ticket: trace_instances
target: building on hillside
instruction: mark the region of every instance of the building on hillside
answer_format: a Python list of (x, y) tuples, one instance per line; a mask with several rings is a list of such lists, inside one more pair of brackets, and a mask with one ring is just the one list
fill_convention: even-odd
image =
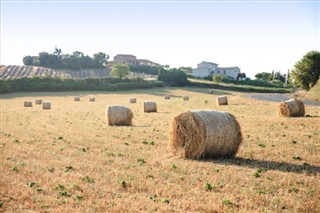
[(240, 68), (236, 66), (237, 67), (218, 67), (218, 64), (217, 64), (210, 62), (206, 62), (204, 61), (196, 65), (198, 67), (192, 70), (192, 75), (195, 77), (199, 77), (201, 78), (215, 75), (220, 74), (226, 77), (236, 79), (238, 75), (240, 72)]
[(150, 60), (142, 59), (137, 59), (136, 56), (132, 55), (123, 54), (119, 54), (115, 56), (114, 57), (114, 61), (108, 62), (111, 64), (121, 64), (134, 65), (138, 65), (155, 66), (159, 66), (159, 64), (151, 61)]

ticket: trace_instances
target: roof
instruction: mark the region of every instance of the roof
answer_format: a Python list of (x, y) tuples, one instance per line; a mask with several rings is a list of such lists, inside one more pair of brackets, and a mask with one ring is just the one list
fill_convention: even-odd
[(128, 54), (118, 54), (115, 56), (114, 57), (118, 56), (131, 57), (136, 57), (136, 56)]
[(218, 64), (211, 62), (202, 61), (202, 62), (198, 64), (205, 63), (207, 63), (215, 65), (219, 65)]

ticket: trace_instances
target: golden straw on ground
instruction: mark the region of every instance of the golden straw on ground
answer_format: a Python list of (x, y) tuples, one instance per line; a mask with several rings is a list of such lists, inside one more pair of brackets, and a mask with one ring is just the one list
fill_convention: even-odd
[(229, 113), (210, 110), (194, 110), (192, 111), (188, 111), (180, 114), (173, 119), (170, 132), (169, 150), (174, 154), (181, 157), (195, 159), (203, 157), (210, 157), (214, 158), (221, 157), (233, 157), (237, 152), (239, 147), (243, 140), (240, 126), (235, 117)]
[(303, 117), (305, 114), (305, 109), (304, 104), (301, 100), (297, 99), (293, 98), (295, 99), (291, 99), (284, 102), (281, 102), (277, 107), (277, 114), (278, 116), (287, 117)]
[(108, 121), (108, 125), (114, 126), (113, 125), (119, 126), (124, 125), (128, 126), (132, 125), (132, 121), (133, 115), (132, 110), (124, 106), (120, 106), (110, 105), (106, 110), (107, 117)]
[(157, 112), (157, 106), (156, 102), (152, 102), (148, 101), (150, 102), (143, 102), (143, 108), (144, 112)]
[(38, 105), (42, 104), (42, 99), (37, 99), (36, 101), (35, 99), (35, 104)]
[(51, 103), (49, 102), (43, 102), (42, 104), (42, 108), (45, 109), (51, 109)]
[(24, 107), (32, 107), (32, 102), (30, 101), (24, 101)]
[(217, 100), (218, 105), (228, 105), (228, 101), (227, 96), (219, 96), (218, 95)]

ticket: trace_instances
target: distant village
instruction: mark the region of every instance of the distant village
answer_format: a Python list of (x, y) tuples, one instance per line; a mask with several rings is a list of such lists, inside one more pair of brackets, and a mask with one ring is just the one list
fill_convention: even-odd
[[(232, 67), (219, 67), (217, 63), (208, 62), (202, 61), (204, 62), (199, 63), (196, 68), (192, 69), (192, 76), (196, 77), (197, 78), (202, 78), (215, 75), (222, 75), (229, 78), (236, 79), (238, 75), (239, 73), (240, 75), (240, 68), (236, 66)], [(114, 60), (108, 62), (108, 66), (111, 67), (115, 64), (139, 65), (152, 66), (160, 66), (160, 64), (154, 62), (146, 59), (137, 59), (137, 57), (133, 55), (125, 54), (116, 54), (118, 55), (114, 56)]]

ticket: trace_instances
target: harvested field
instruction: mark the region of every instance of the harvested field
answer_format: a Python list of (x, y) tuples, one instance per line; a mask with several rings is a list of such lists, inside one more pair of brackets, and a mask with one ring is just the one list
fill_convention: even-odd
[[(306, 117), (278, 117), (275, 113), (276, 102), (259, 101), (245, 97), (247, 93), (226, 93), (232, 105), (218, 106), (215, 94), (208, 94), (208, 89), (178, 89), (167, 88), (161, 89), (111, 93), (85, 92), (43, 93), (18, 93), (1, 95), (1, 128), (0, 159), (1, 163), (0, 188), (0, 212), (181, 212), (320, 212), (320, 127), (320, 107), (305, 105)], [(170, 156), (167, 148), (171, 124), (174, 117), (182, 112), (198, 109), (224, 110), (235, 116), (241, 127), (243, 141), (235, 158), (231, 159), (212, 159), (186, 160)], [(105, 110), (108, 105), (121, 105), (129, 107), (134, 115), (133, 126), (108, 126), (105, 115)], [(130, 97), (135, 97), (140, 101), (154, 100), (157, 104), (159, 113), (143, 113), (140, 104), (129, 104)], [(50, 101), (54, 107), (50, 110), (43, 110), (39, 107), (23, 107), (24, 100), (35, 100), (39, 98)], [(99, 101), (92, 103), (85, 101), (80, 103), (72, 101), (74, 96), (80, 96), (84, 101), (93, 96)], [(181, 101), (182, 96), (190, 97), (189, 101)], [(165, 94), (171, 96), (170, 101), (164, 99)]]
[(94, 78), (98, 78), (109, 77), (111, 72), (107, 69), (92, 69), (77, 71), (78, 70), (73, 71), (65, 70), (58, 70), (47, 68), (36, 67), (30, 66), (22, 66), (10, 65), (8, 66), (2, 66), (0, 69), (0, 80), (3, 79), (7, 80), (8, 79), (14, 79), (28, 77), (44, 77), (49, 76), (55, 78), (62, 78), (75, 79)]

